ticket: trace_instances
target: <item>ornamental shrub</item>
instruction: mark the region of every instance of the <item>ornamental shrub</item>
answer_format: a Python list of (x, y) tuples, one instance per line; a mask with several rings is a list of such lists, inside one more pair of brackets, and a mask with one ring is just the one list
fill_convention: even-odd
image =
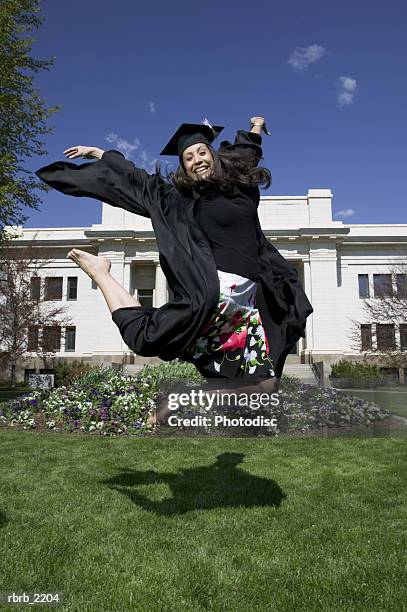
[(152, 366), (148, 365), (143, 368), (140, 373), (140, 377), (150, 376), (156, 386), (157, 390), (165, 391), (171, 387), (175, 382), (180, 381), (195, 383), (203, 382), (204, 379), (192, 363), (181, 361), (177, 359), (172, 361), (159, 364), (158, 366)]
[(354, 362), (343, 359), (332, 366), (330, 378), (355, 379), (384, 379), (379, 367), (363, 362)]
[(54, 367), (55, 379), (55, 387), (66, 386), (72, 383), (75, 378), (92, 370), (96, 367), (87, 363), (82, 360), (77, 360), (70, 362), (66, 360), (58, 360)]

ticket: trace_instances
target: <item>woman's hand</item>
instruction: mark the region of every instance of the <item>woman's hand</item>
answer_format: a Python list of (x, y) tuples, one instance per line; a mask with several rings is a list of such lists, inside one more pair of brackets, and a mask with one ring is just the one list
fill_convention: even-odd
[(268, 135), (270, 135), (270, 133), (266, 126), (266, 123), (264, 118), (259, 116), (255, 116), (250, 119), (251, 128), (250, 132), (260, 134), (262, 130), (263, 131)]
[(104, 152), (102, 149), (95, 147), (82, 146), (78, 145), (78, 146), (71, 147), (65, 150), (64, 153), (65, 156), (70, 159), (78, 158), (79, 157), (87, 159), (101, 159)]

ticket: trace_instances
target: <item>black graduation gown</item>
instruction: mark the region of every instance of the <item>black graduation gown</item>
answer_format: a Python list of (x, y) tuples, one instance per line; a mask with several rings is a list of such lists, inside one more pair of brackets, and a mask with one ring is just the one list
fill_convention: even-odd
[[(195, 341), (217, 304), (219, 295), (219, 283), (216, 266), (210, 245), (194, 214), (194, 206), (200, 195), (194, 192), (190, 197), (181, 194), (158, 173), (152, 175), (137, 167), (116, 150), (105, 151), (100, 160), (79, 165), (65, 161), (53, 163), (38, 170), (37, 176), (57, 190), (76, 197), (90, 197), (151, 219), (157, 242), (160, 263), (174, 296), (171, 302), (157, 308), (131, 307), (118, 309), (112, 313), (112, 319), (116, 323), (125, 342), (133, 352), (142, 356), (156, 356), (166, 361), (176, 358), (189, 359), (184, 350)], [(302, 288), (296, 271), (266, 239), (257, 220), (259, 244), (259, 277), (256, 300), (269, 342), (276, 376), (281, 376), (287, 354), (305, 332), (306, 318), (313, 310)], [(257, 160), (261, 157), (260, 136), (240, 130), (233, 145), (227, 141), (221, 142), (221, 149), (238, 148), (240, 154)]]

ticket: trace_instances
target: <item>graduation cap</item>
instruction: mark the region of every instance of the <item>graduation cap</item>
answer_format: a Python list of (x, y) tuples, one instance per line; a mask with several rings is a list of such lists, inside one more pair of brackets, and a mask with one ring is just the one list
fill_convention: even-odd
[(199, 143), (203, 143), (210, 145), (220, 133), (223, 129), (223, 126), (213, 126), (209, 124), (208, 120), (204, 120), (204, 124), (196, 124), (184, 123), (179, 127), (170, 140), (161, 152), (160, 155), (176, 155), (181, 158), (183, 151), (191, 145)]

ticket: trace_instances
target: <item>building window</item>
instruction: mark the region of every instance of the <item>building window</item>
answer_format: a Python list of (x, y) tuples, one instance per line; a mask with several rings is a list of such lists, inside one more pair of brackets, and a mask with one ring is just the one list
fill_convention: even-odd
[(358, 276), (359, 292), (359, 297), (362, 298), (369, 298), (370, 294), (369, 293), (369, 278), (368, 274), (359, 274)]
[(76, 277), (68, 277), (67, 282), (67, 299), (68, 301), (72, 301), (77, 300), (77, 284), (78, 278)]
[(394, 324), (376, 324), (377, 346), (378, 351), (395, 350), (396, 346), (395, 337), (395, 328)]
[(43, 328), (43, 334), (42, 341), (43, 347), (45, 351), (56, 352), (60, 351), (61, 343), (61, 328), (58, 326), (47, 326)]
[(39, 328), (36, 326), (30, 326), (28, 329), (27, 347), (27, 351), (37, 351), (38, 349), (39, 335)]
[(33, 276), (30, 280), (30, 299), (33, 300), (38, 300), (40, 299), (41, 289), (41, 278), (37, 276)]
[(29, 380), (29, 376), (32, 374), (36, 374), (36, 370), (35, 369), (31, 369), (27, 368), (24, 371), (24, 383), (27, 387), (28, 386)]
[(392, 297), (393, 293), (392, 282), (392, 274), (373, 274), (374, 288), (374, 296), (377, 298)]
[(65, 334), (65, 351), (75, 351), (76, 333), (76, 327), (74, 326), (69, 326), (71, 327), (66, 327)]
[(45, 283), (44, 300), (62, 300), (63, 278), (61, 277), (46, 277), (45, 279)]
[(407, 274), (396, 274), (396, 286), (397, 298), (407, 298)]
[(399, 328), (400, 334), (400, 346), (401, 350), (407, 350), (407, 324), (400, 324), (400, 330)]
[(364, 351), (368, 351), (372, 349), (372, 326), (369, 324), (362, 324), (361, 327), (361, 350)]
[(156, 269), (154, 265), (143, 263), (138, 263), (131, 267), (130, 284), (130, 293), (137, 296), (137, 298), (143, 307), (153, 307), (153, 298), (156, 276)]
[(398, 368), (386, 367), (382, 367), (381, 369), (380, 367), (380, 371), (387, 379), (391, 379), (398, 380), (399, 376)]
[(152, 307), (153, 305), (153, 289), (138, 289), (138, 300), (140, 303), (142, 307)]

